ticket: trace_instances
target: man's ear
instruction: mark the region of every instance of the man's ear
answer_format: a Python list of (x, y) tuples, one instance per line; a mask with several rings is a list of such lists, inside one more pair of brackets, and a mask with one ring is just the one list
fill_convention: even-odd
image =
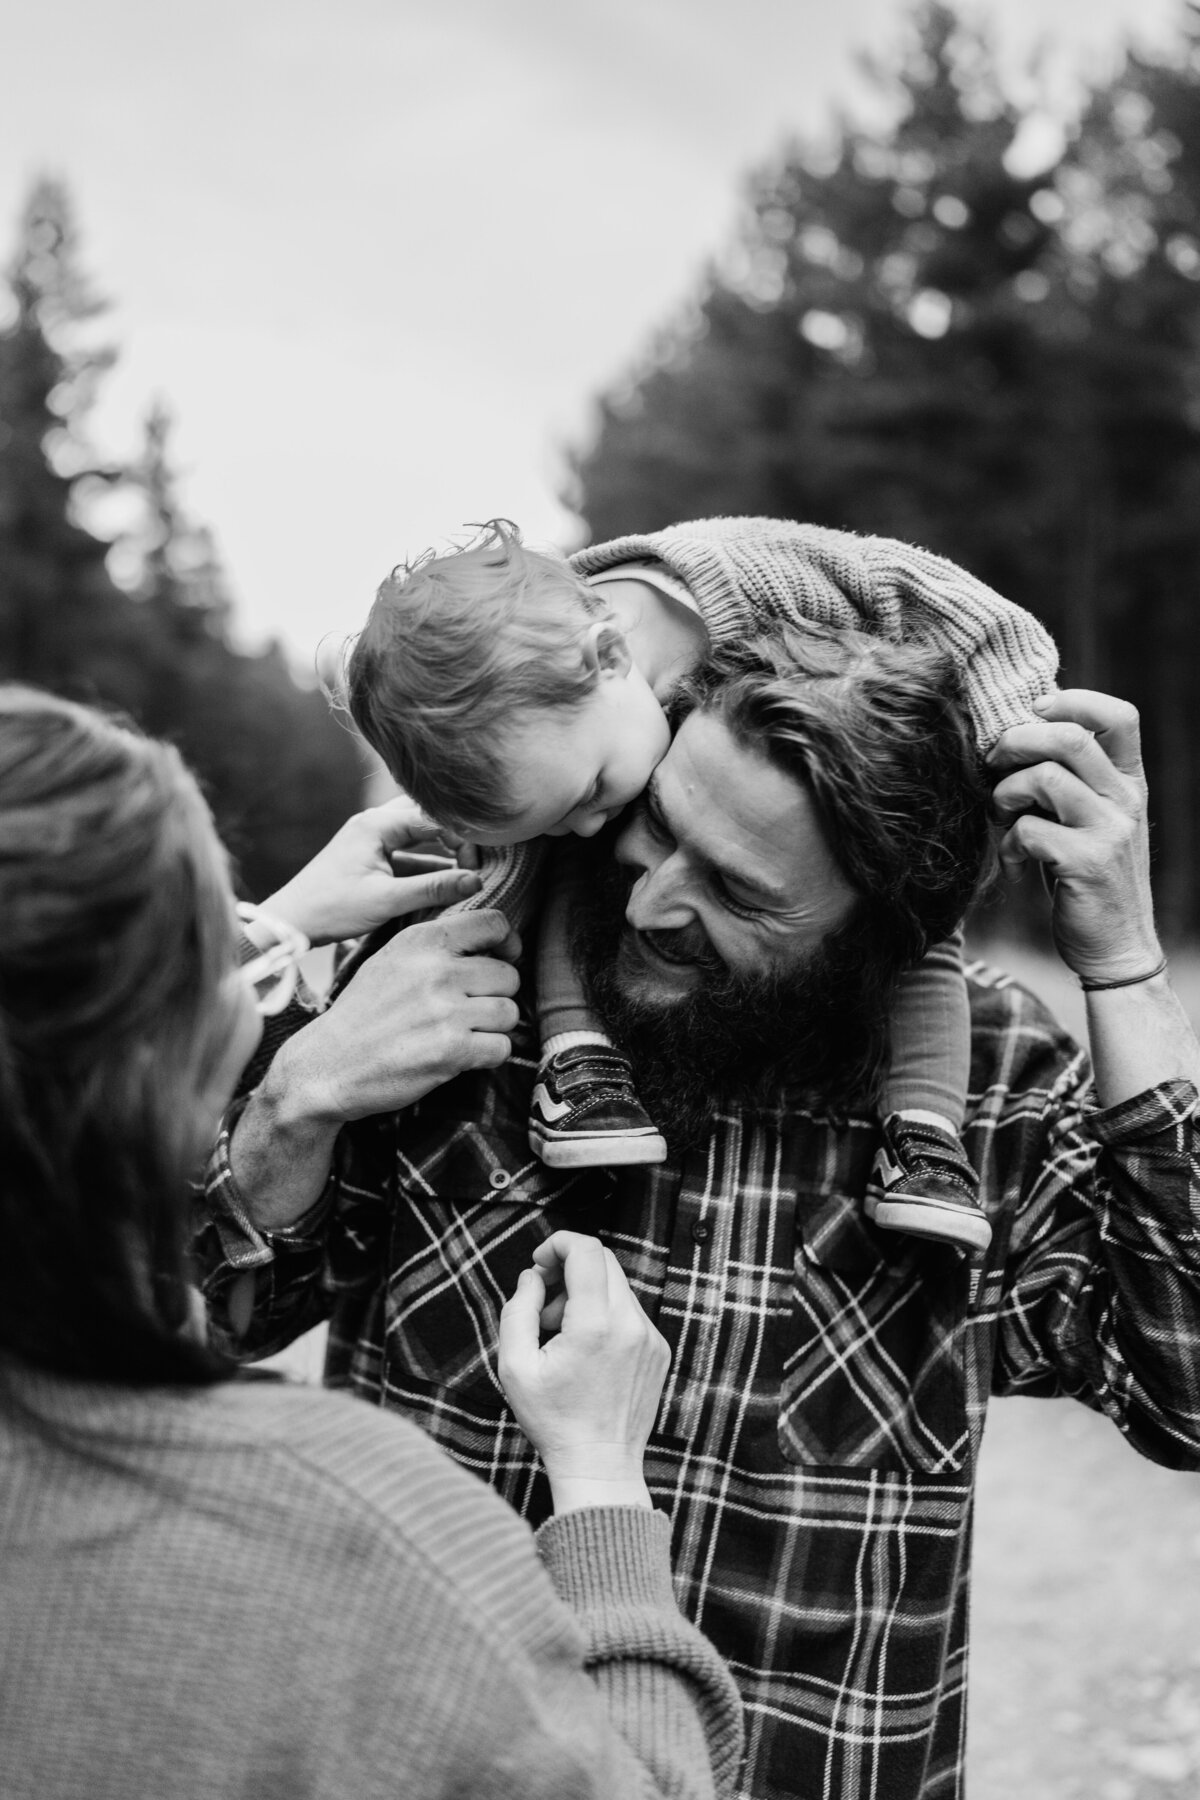
[(598, 619), (590, 624), (583, 640), (582, 652), (585, 665), (590, 671), (598, 675), (608, 671), (625, 677), (632, 666), (632, 659), (625, 635), (612, 619)]

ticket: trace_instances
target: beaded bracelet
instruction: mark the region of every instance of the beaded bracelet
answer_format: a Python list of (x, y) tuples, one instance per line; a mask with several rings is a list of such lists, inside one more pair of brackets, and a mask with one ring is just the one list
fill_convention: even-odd
[(1154, 968), (1142, 974), (1113, 981), (1093, 981), (1078, 976), (1079, 983), (1084, 992), (1107, 991), (1145, 983), (1157, 977), (1167, 969), (1168, 962), (1165, 955)]

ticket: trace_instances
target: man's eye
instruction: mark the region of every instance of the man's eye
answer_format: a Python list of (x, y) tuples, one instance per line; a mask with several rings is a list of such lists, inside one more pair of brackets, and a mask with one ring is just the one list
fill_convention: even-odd
[(642, 815), (644, 823), (649, 833), (656, 842), (663, 844), (671, 842), (670, 834), (664, 822), (651, 806), (643, 802), (642, 807)]
[(719, 902), (728, 911), (736, 916), (748, 919), (760, 917), (764, 909), (758, 906), (748, 904), (738, 900), (722, 885), (717, 889)]

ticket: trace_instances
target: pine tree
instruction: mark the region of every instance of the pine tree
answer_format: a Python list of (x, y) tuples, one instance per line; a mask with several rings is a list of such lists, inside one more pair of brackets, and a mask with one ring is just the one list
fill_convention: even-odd
[(1196, 595), (1200, 586), (1200, 6), (1187, 6), (1178, 43), (1160, 57), (1130, 55), (1113, 81), (1095, 94), (1061, 173), (1062, 240), (1077, 282), (1086, 289), (1090, 364), (1088, 460), (1079, 477), (1092, 525), (1088, 606), (1116, 684), (1141, 710), (1155, 824), (1157, 902), (1163, 933), (1176, 938), (1200, 923), (1200, 838), (1195, 797), (1200, 777), (1200, 753), (1194, 721), (1200, 666)]
[[(873, 131), (844, 127), (831, 152), (794, 146), (749, 182), (747, 216), (734, 254), (721, 271), (710, 269), (698, 307), (661, 340), (633, 381), (603, 399), (596, 441), (576, 460), (574, 501), (592, 535), (606, 536), (642, 515), (656, 523), (706, 512), (756, 511), (925, 540), (999, 575), (1011, 573), (1009, 545), (1022, 536), (1007, 514), (1025, 496), (1012, 448), (1036, 418), (1043, 372), (1034, 313), (1051, 285), (1040, 267), (1055, 249), (1042, 179), (1012, 174), (1007, 163), (1023, 117), (1001, 92), (986, 40), (940, 4), (918, 12), (907, 56), (897, 72), (873, 71), (888, 93), (891, 124)], [(990, 495), (986, 518), (963, 507), (985, 483)]]
[(128, 640), (135, 629), (128, 601), (115, 587), (106, 568), (107, 546), (76, 520), (72, 498), (82, 478), (109, 479), (89, 455), (83, 427), (95, 381), (112, 360), (109, 352), (88, 347), (86, 329), (101, 309), (81, 273), (70, 206), (62, 184), (45, 178), (34, 185), (20, 223), (18, 247), (7, 278), (10, 320), (0, 331), (0, 674), (87, 696), (99, 692), (124, 705), (136, 703), (143, 689)]
[(332, 714), (321, 690), (299, 685), (279, 643), (254, 653), (237, 648), (231, 635), (234, 610), (210, 530), (193, 522), (181, 501), (170, 453), (171, 417), (160, 400), (147, 415), (142, 456), (127, 475), (127, 485), (141, 496), (140, 516), (123, 541), (124, 559), (146, 634), (146, 654), (155, 672), (139, 716), (145, 728), (176, 743), (201, 780), (222, 834), (235, 857), (244, 891), (260, 898), (279, 885), (319, 847), (363, 798), (364, 759), (357, 743)]
[(910, 46), (896, 73), (875, 72), (892, 90), (890, 123), (869, 130), (844, 127), (829, 151), (794, 146), (750, 181), (747, 218), (735, 255), (707, 273), (698, 302), (657, 343), (628, 381), (602, 398), (596, 437), (573, 461), (571, 502), (596, 538), (712, 513), (767, 513), (915, 540), (952, 557), (1041, 617), (1059, 640), (1066, 683), (1127, 693), (1143, 711), (1159, 853), (1157, 882), (1164, 928), (1174, 936), (1198, 924), (1197, 755), (1192, 717), (1200, 654), (1194, 620), (1200, 537), (1200, 10), (1192, 3), (1181, 46), (1159, 59), (1132, 58), (1092, 101), (1054, 166), (1030, 173), (1017, 153), (1025, 116), (1002, 90), (985, 35), (939, 3), (914, 13)]
[[(91, 326), (101, 310), (81, 272), (69, 201), (62, 184), (42, 179), (29, 196), (8, 281), (10, 319), (0, 329), (0, 679), (19, 679), (127, 713), (148, 730), (177, 742), (210, 798), (219, 828), (238, 859), (245, 890), (259, 899), (284, 881), (362, 801), (363, 764), (357, 744), (332, 715), (321, 691), (298, 683), (279, 644), (253, 654), (239, 650), (231, 635), (232, 609), (211, 534), (189, 519), (180, 501), (169, 453), (170, 416), (160, 403), (148, 417), (144, 452), (133, 468), (100, 465), (89, 450), (84, 426), (95, 383), (112, 362), (112, 353), (91, 343)], [(86, 527), (80, 502), (97, 484), (139, 501), (139, 523), (114, 547)], [(128, 584), (118, 587), (108, 569), (114, 551), (121, 553)]]

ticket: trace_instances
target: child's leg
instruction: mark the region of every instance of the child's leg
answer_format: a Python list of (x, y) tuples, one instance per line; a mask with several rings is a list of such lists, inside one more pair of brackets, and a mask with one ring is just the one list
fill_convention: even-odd
[(872, 1186), (867, 1199), (867, 1214), (881, 1227), (954, 1243), (973, 1251), (986, 1250), (991, 1228), (977, 1200), (978, 1180), (958, 1139), (965, 1115), (970, 1061), (970, 1014), (961, 958), (961, 932), (935, 948), (901, 982), (893, 1010), (891, 1056), (883, 1094), (883, 1142), (874, 1167), (879, 1190)]
[(572, 903), (580, 878), (573, 858), (551, 854), (550, 875), (539, 924), (537, 958), (537, 1013), (543, 1056), (554, 1053), (564, 1036), (573, 1040), (581, 1033), (598, 1042), (609, 1043), (608, 1035), (592, 1011), (570, 953), (569, 924)]
[(584, 877), (574, 840), (565, 840), (554, 848), (539, 929), (537, 971), (538, 1018), (543, 1058), (531, 1103), (530, 1143), (548, 1166), (566, 1168), (661, 1162), (666, 1158), (666, 1143), (638, 1102), (630, 1066), (591, 1009), (569, 951), (569, 925), (572, 902)]
[(960, 1131), (965, 1114), (970, 1058), (970, 1014), (962, 963), (962, 935), (958, 932), (953, 939), (934, 947), (916, 968), (902, 978), (892, 1013), (891, 1056), (884, 1086), (884, 1113), (923, 1111), (937, 1116), (954, 1135)]

